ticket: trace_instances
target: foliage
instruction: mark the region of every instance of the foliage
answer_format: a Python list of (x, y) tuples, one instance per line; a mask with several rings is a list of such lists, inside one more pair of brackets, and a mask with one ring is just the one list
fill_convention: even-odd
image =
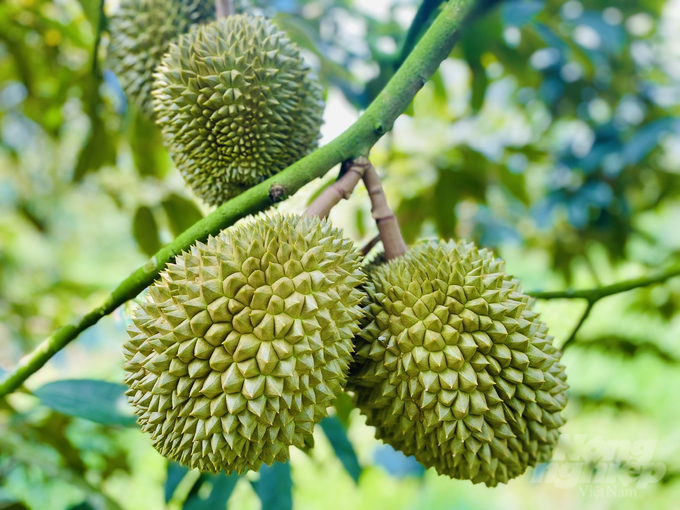
[[(675, 0), (607, 1), (510, 0), (466, 31), (457, 47), (372, 154), (409, 243), (423, 237), (465, 237), (495, 249), (529, 290), (596, 288), (680, 264), (680, 238), (677, 227), (680, 204), (678, 25), (680, 4)], [(208, 211), (188, 192), (162, 145), (157, 128), (129, 106), (116, 78), (104, 65), (108, 41), (102, 9), (110, 15), (118, 3), (89, 0), (4, 0), (0, 6), (0, 367), (9, 371), (24, 354), (60, 326), (98, 305), (115, 284)], [(313, 508), (450, 507), (486, 508), (517, 500), (537, 509), (562, 499), (566, 508), (580, 508), (593, 501), (574, 488), (568, 491), (531, 483), (528, 476), (493, 492), (435, 476), (361, 432), (363, 417), (341, 400), (334, 416), (317, 428), (313, 451), (295, 453), (290, 463), (242, 478), (202, 476), (164, 463), (109, 393), (85, 391), (122, 380), (120, 345), (124, 337), (124, 309), (88, 331), (28, 383), (27, 389), (0, 401), (0, 508), (162, 508), (166, 503), (173, 508), (259, 507), (259, 501)], [(564, 358), (572, 388), (566, 433), (629, 439), (658, 439), (655, 459), (667, 465), (668, 477), (636, 498), (616, 500), (617, 508), (634, 508), (642, 496), (652, 508), (670, 507), (679, 494), (677, 447), (672, 435), (678, 419), (671, 389), (678, 385), (680, 281), (674, 280), (602, 299), (594, 306)], [(371, 103), (395, 71), (418, 1), (364, 2), (349, 0), (252, 0), (300, 45), (325, 86), (328, 102), (324, 143)], [(376, 234), (363, 191), (333, 212), (333, 220), (361, 244)], [(538, 304), (561, 345), (573, 330), (584, 310), (580, 303), (555, 300)], [(299, 211), (323, 183), (314, 182), (281, 207)]]

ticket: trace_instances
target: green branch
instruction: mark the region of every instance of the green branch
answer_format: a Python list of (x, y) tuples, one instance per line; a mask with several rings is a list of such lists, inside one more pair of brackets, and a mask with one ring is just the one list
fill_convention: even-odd
[(348, 159), (365, 155), (382, 136), (391, 129), (396, 119), (409, 105), (417, 93), (449, 54), (459, 37), (458, 29), (463, 22), (467, 23), (497, 2), (486, 0), (472, 7), (472, 0), (451, 0), (380, 94), (357, 121), (333, 141), (274, 176), (227, 202), (183, 233), (122, 282), (110, 295), (103, 305), (90, 312), (74, 324), (65, 326), (43, 341), (37, 348), (22, 359), (17, 367), (5, 377), (0, 385), (0, 397), (15, 390), (31, 375), (37, 371), (52, 357), (85, 330), (126, 302), (136, 296), (152, 283), (168, 262), (195, 243), (219, 232), (244, 217), (263, 210), (297, 192), (302, 186), (323, 175), (336, 165)]
[(594, 306), (599, 300), (613, 295), (648, 286), (664, 282), (674, 277), (680, 276), (680, 266), (675, 266), (655, 275), (629, 280), (606, 286), (584, 290), (572, 290), (549, 292), (530, 292), (529, 295), (538, 299), (583, 299), (587, 301), (587, 306), (577, 324), (569, 337), (562, 347), (563, 352), (570, 345), (574, 343), (578, 332), (581, 328), (589, 316)]
[(606, 297), (617, 294), (663, 282), (669, 279), (680, 275), (680, 266), (675, 266), (655, 275), (625, 281), (610, 285), (592, 289), (582, 290), (575, 290), (539, 292), (531, 292), (529, 295), (538, 299), (583, 299), (594, 302)]

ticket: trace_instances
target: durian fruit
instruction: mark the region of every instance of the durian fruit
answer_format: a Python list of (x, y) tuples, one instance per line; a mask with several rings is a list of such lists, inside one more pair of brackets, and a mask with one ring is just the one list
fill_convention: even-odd
[(208, 204), (217, 205), (273, 175), (309, 153), (317, 146), (324, 107), (321, 85), (302, 59), (299, 48), (293, 43), (268, 20), (260, 16), (236, 15), (196, 27), (171, 45), (156, 73), (154, 89), (156, 118), (163, 131), (164, 141), (185, 180), (197, 195)]
[(148, 432), (158, 452), (189, 467), (212, 472), (242, 472), (289, 458), (289, 446), (304, 447), (318, 421), (327, 415), (327, 408), (345, 384), (353, 347), (352, 338), (359, 330), (363, 294), (358, 288), (365, 279), (360, 267), (360, 253), (327, 220), (289, 215), (261, 215), (199, 243), (170, 263), (150, 288), (146, 299), (134, 312), (128, 340), (124, 346), (127, 394), (143, 431)]
[(129, 99), (148, 117), (153, 116), (153, 105), (151, 93), (153, 82), (153, 73), (167, 49), (170, 41), (189, 30), (193, 25), (207, 22), (215, 18), (214, 0), (122, 0), (118, 11), (109, 20), (110, 45), (107, 56), (112, 70), (117, 76)]
[(566, 405), (566, 378), (560, 352), (554, 347), (546, 326), (532, 310), (533, 300), (521, 292), (519, 282), (504, 272), (504, 262), (485, 249), (479, 249), (472, 244), (451, 241), (422, 243), (413, 248), (403, 257), (370, 267), (368, 275), (365, 324), (356, 341), (355, 365), (351, 367), (349, 387), (354, 390), (357, 404), (369, 424), (375, 426), (377, 437), (441, 474), (493, 486), (522, 474), (528, 466), (549, 460), (558, 439), (559, 427), (565, 422), (559, 413)]

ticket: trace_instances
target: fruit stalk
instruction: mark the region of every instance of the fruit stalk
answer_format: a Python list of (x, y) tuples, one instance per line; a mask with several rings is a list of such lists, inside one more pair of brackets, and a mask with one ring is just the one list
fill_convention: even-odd
[(409, 250), (402, 236), (397, 219), (390, 207), (387, 201), (380, 179), (374, 167), (370, 163), (363, 177), (368, 192), (372, 203), (372, 215), (376, 222), (378, 228), (385, 252), (385, 257), (387, 261), (403, 256)]
[(367, 158), (363, 156), (345, 161), (342, 165), (338, 179), (324, 190), (313, 202), (305, 212), (305, 216), (318, 216), (322, 218), (326, 218), (334, 206), (338, 204), (342, 199), (349, 199), (359, 180), (361, 180), (370, 164)]
[(216, 17), (220, 18), (224, 17), (225, 18), (233, 14), (234, 10), (233, 4), (233, 0), (216, 0), (215, 5)]

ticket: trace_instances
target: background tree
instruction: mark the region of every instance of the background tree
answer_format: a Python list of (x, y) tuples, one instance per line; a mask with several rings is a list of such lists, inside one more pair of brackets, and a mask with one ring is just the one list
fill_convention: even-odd
[[(666, 476), (633, 498), (615, 500), (617, 507), (637, 507), (642, 499), (659, 509), (678, 499), (675, 427), (678, 415), (671, 389), (678, 386), (678, 317), (680, 236), (677, 224), (680, 190), (678, 33), (680, 5), (677, 1), (620, 2), (508, 1), (466, 28), (454, 50), (371, 153), (408, 243), (423, 237), (464, 237), (495, 249), (528, 290), (549, 291), (538, 304), (560, 345), (569, 344), (565, 356), (571, 387), (566, 433), (613, 439), (659, 441), (649, 464), (665, 464)], [(147, 259), (210, 212), (190, 195), (168, 157), (154, 125), (129, 106), (114, 74), (106, 68), (106, 15), (115, 11), (117, 2), (9, 0), (0, 5), (0, 361), (0, 366), (10, 374), (21, 357), (62, 326), (100, 306), (110, 292), (138, 266), (149, 276), (163, 265), (159, 257), (149, 266)], [(0, 402), (0, 505), (17, 508), (162, 507), (164, 498), (177, 508), (253, 507), (289, 504), (292, 472), (292, 498), (300, 507), (449, 507), (453, 502), (479, 509), (511, 499), (540, 509), (556, 499), (580, 509), (587, 494), (546, 484), (532, 484), (529, 475), (495, 491), (435, 476), (372, 439), (361, 418), (343, 399), (315, 435), (318, 443), (309, 456), (297, 451), (289, 465), (277, 465), (254, 476), (212, 478), (169, 465), (152, 450), (118, 400), (119, 382), (122, 378), (120, 348), (128, 315), (122, 306), (62, 351), (18, 391)], [(377, 98), (441, 8), (443, 2), (275, 1), (251, 1), (301, 46), (325, 85), (328, 100), (324, 144), (341, 134)], [(269, 203), (270, 186), (263, 186), (199, 225), (163, 252), (168, 258), (177, 247)], [(332, 211), (332, 220), (361, 244), (376, 235), (364, 189)], [(372, 118), (352, 130), (353, 153), (365, 150), (389, 127)], [(334, 177), (332, 171), (322, 182), (314, 180), (280, 208), (300, 212)], [(288, 181), (289, 193), (338, 162), (322, 155)], [(133, 298), (147, 284), (139, 279), (124, 297)], [(402, 72), (403, 86), (418, 76)], [(587, 292), (562, 292), (566, 288), (593, 289)], [(63, 328), (60, 339), (76, 336)], [(77, 378), (87, 382), (50, 382)]]

